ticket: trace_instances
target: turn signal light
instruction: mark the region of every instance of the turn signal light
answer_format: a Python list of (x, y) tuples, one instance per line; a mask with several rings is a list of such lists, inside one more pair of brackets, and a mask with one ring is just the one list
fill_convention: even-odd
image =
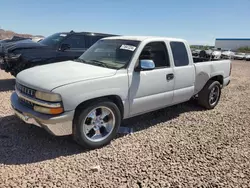
[(62, 113), (64, 111), (62, 107), (56, 108), (49, 108), (38, 106), (35, 105), (34, 107), (34, 111), (40, 112), (41, 113), (54, 115)]

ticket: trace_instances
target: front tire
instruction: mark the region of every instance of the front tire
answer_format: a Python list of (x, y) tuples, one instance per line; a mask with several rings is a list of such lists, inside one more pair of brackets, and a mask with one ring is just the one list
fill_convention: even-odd
[(92, 149), (96, 149), (109, 144), (111, 140), (115, 137), (117, 133), (121, 123), (121, 114), (119, 109), (115, 103), (108, 101), (102, 100), (104, 101), (99, 101), (93, 102), (84, 107), (79, 109), (74, 120), (73, 131), (73, 136), (75, 141), (79, 144), (85, 148)]
[(13, 71), (10, 71), (10, 72), (13, 77), (16, 77), (18, 73), (18, 71), (17, 73), (14, 69)]
[(220, 99), (221, 93), (221, 86), (219, 82), (218, 81), (210, 80), (209, 80), (204, 87), (200, 92), (198, 95), (198, 102), (201, 106), (206, 108), (207, 109), (213, 109), (218, 103)]

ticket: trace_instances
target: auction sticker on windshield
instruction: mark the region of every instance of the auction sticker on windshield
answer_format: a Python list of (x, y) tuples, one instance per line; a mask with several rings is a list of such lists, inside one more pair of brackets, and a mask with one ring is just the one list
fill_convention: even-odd
[(131, 45), (123, 45), (119, 48), (121, 49), (133, 51), (137, 48), (136, 47)]

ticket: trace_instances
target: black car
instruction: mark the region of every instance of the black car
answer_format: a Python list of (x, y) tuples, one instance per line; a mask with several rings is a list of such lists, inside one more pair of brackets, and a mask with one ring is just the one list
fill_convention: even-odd
[(70, 32), (62, 32), (51, 35), (38, 42), (34, 42), (31, 40), (24, 40), (12, 42), (9, 42), (2, 44), (2, 51), (0, 48), (0, 68), (5, 71), (11, 73), (14, 77), (21, 71), (28, 68), (36, 66), (41, 65), (75, 59), (79, 57), (85, 51), (97, 41), (102, 38), (110, 36), (117, 36), (112, 34), (97, 33), (85, 32), (76, 32), (72, 31)]

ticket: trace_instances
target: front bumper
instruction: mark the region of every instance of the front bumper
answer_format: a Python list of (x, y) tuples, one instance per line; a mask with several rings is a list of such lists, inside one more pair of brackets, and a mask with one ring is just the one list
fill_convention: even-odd
[(33, 124), (39, 127), (41, 127), (45, 129), (51, 134), (57, 136), (71, 135), (72, 133), (72, 127), (73, 123), (74, 111), (64, 112), (64, 113), (57, 116), (38, 113), (27, 107), (21, 104), (18, 99), (16, 92), (13, 92), (11, 96), (11, 104), (15, 114), (19, 118), (26, 123), (31, 124)]
[(0, 56), (0, 69), (5, 70), (7, 67), (7, 65), (6, 65), (2, 56)]
[(244, 60), (244, 57), (234, 57), (234, 60)]
[(8, 54), (4, 54), (0, 55), (0, 69), (4, 70), (6, 72), (11, 72), (17, 65), (21, 65), (25, 63), (23, 61), (20, 57), (14, 58), (10, 58)]
[(218, 60), (221, 59), (221, 56), (216, 55), (212, 55), (212, 59)]
[(231, 56), (225, 55), (221, 55), (221, 59), (231, 59)]
[(7, 72), (10, 72), (13, 67), (14, 64), (11, 62), (12, 63), (8, 63), (4, 57), (0, 57), (0, 69), (1, 69)]

